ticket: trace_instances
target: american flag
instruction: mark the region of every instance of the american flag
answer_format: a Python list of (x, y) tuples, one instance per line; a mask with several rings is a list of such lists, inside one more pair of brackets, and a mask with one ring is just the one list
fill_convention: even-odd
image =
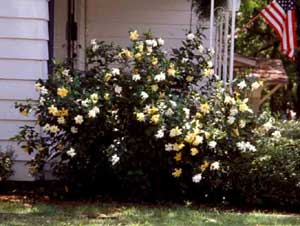
[(274, 0), (260, 13), (267, 22), (275, 31), (280, 38), (281, 46), (281, 51), (290, 58), (294, 60), (294, 50), (297, 46), (296, 22), (296, 5), (295, 0)]

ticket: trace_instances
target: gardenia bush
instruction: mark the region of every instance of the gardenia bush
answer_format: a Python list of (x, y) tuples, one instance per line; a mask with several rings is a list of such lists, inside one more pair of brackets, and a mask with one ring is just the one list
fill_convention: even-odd
[[(72, 70), (63, 65), (57, 65), (53, 73), (46, 81), (40, 80), (35, 84), (40, 96), (38, 104), (17, 104), (16, 106), (24, 116), (32, 112), (38, 119), (38, 126), (42, 127), (43, 132), (39, 133), (32, 127), (24, 126), (16, 138), (29, 153), (36, 152), (36, 157), (31, 163), (32, 173), (41, 173), (46, 164), (50, 163), (54, 174), (71, 186), (91, 187), (97, 191), (114, 191), (135, 197), (164, 197), (187, 193), (191, 184), (207, 185), (211, 188), (223, 186), (227, 180), (226, 176), (231, 170), (228, 163), (248, 152), (256, 152), (256, 142), (262, 122), (258, 122), (248, 104), (247, 93), (258, 88), (261, 84), (255, 81), (248, 83), (244, 80), (235, 82), (233, 91), (229, 92), (214, 73), (212, 59), (213, 51), (205, 49), (201, 44), (201, 33), (188, 33), (180, 48), (168, 52), (164, 50), (165, 41), (148, 33), (141, 35), (136, 31), (130, 31), (131, 46), (125, 48), (93, 40), (87, 51), (88, 70), (84, 71)], [(223, 180), (208, 180), (216, 175), (222, 175)]]

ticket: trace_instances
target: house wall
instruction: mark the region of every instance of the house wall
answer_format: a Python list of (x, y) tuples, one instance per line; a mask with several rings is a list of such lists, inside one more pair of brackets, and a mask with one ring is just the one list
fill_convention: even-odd
[(48, 0), (0, 0), (0, 88), (0, 146), (4, 147), (10, 144), (16, 152), (15, 158), (16, 162), (14, 166), (15, 175), (10, 178), (13, 180), (34, 180), (28, 173), (25, 163), (32, 157), (23, 152), (16, 143), (8, 140), (18, 132), (18, 128), (24, 124), (33, 125), (35, 119), (31, 116), (26, 118), (20, 115), (14, 108), (15, 101), (23, 101), (29, 98), (36, 100), (38, 96), (34, 88), (35, 80), (39, 78), (47, 78), (48, 44), (48, 22), (49, 18), (48, 11)]
[[(87, 42), (95, 38), (100, 40), (113, 41), (119, 44), (124, 45), (128, 44), (128, 29), (136, 29), (141, 33), (151, 30), (155, 36), (159, 36), (166, 40), (166, 48), (173, 48), (178, 46), (189, 28), (191, 11), (191, 2), (186, 0), (126, 0), (113, 0), (109, 1), (105, 0), (86, 0), (87, 16), (86, 14), (87, 21), (86, 22), (87, 26), (86, 30), (87, 36), (86, 38)], [(198, 22), (196, 16), (193, 14), (193, 28)]]

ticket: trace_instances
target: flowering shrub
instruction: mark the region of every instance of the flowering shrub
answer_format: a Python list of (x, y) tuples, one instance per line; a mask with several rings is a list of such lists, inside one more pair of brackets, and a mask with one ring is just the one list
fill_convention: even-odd
[[(133, 30), (130, 34), (131, 45), (125, 48), (92, 40), (91, 47), (87, 50), (88, 70), (83, 72), (69, 69), (62, 65), (57, 66), (54, 73), (46, 81), (40, 80), (36, 83), (36, 89), (41, 93), (38, 105), (26, 104), (17, 104), (17, 108), (25, 115), (33, 111), (38, 119), (38, 125), (43, 128), (42, 136), (31, 127), (26, 126), (22, 128), (17, 138), (28, 152), (36, 152), (36, 157), (31, 163), (32, 172), (40, 172), (46, 162), (51, 162), (55, 173), (65, 179), (87, 184), (101, 183), (101, 187), (109, 181), (115, 180), (125, 189), (132, 192), (135, 197), (137, 193), (145, 195), (150, 192), (158, 193), (165, 189), (166, 193), (175, 190), (173, 184), (196, 183), (212, 174), (225, 174), (229, 169), (223, 167), (223, 162), (230, 161), (246, 152), (256, 152), (255, 143), (258, 125), (251, 109), (248, 105), (247, 93), (252, 89), (259, 88), (260, 84), (254, 81), (250, 86), (244, 81), (236, 81), (233, 93), (227, 91), (214, 73), (211, 59), (213, 51), (205, 50), (201, 44), (201, 33), (187, 35), (180, 48), (168, 53), (163, 48), (165, 41), (148, 33), (141, 35)], [(182, 185), (179, 190), (184, 190)]]
[(0, 182), (5, 180), (10, 176), (13, 174), (12, 166), (13, 164), (13, 152), (9, 149), (8, 151), (4, 152), (1, 150), (1, 146), (0, 149)]

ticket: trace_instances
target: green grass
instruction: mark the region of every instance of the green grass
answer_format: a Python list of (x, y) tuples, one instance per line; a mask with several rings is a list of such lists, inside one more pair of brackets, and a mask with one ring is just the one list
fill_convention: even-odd
[(73, 203), (49, 204), (41, 203), (30, 205), (19, 202), (0, 202), (0, 225), (15, 226), (20, 225), (37, 226), (48, 225), (54, 226), (59, 225), (86, 225), (121, 226), (125, 225), (132, 226), (206, 226), (216, 226), (218, 225), (227, 226), (289, 226), (300, 225), (300, 216), (279, 214), (266, 214), (258, 212), (243, 213), (227, 211), (223, 212), (216, 210), (195, 209), (187, 207), (152, 207), (116, 204), (103, 204)]

